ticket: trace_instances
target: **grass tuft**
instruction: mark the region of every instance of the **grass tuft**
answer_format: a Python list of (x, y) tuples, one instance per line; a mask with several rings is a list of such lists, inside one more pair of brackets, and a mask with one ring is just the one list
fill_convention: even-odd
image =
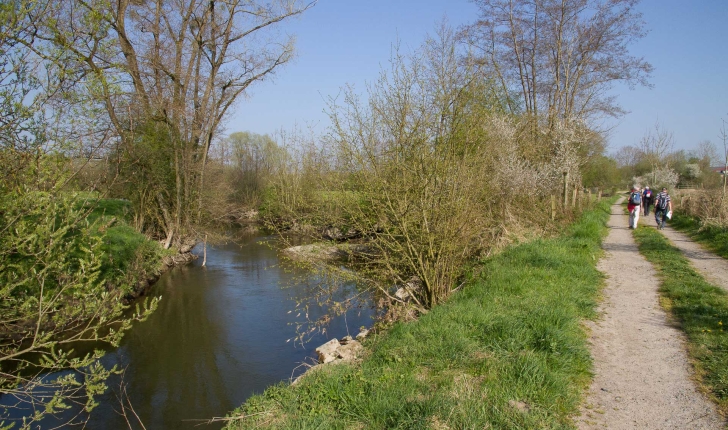
[(600, 243), (606, 232), (609, 202), (602, 202), (595, 211), (587, 212), (563, 237), (538, 240), (512, 247), (492, 258), (482, 261), (464, 289), (413, 323), (395, 324), (389, 331), (365, 342), (370, 354), (359, 364), (324, 366), (313, 371), (294, 386), (281, 383), (251, 398), (230, 416), (241, 418), (228, 423), (230, 429), (261, 428), (291, 429), (318, 428), (346, 429), (385, 428), (573, 428), (572, 416), (577, 412), (583, 390), (590, 381), (591, 360), (581, 320), (595, 317), (596, 302), (603, 277), (594, 266), (601, 252)]
[(670, 244), (668, 240), (654, 228), (642, 227), (633, 232), (641, 253), (658, 268), (662, 281), (660, 291), (662, 295), (661, 304), (674, 315), (687, 336), (689, 352), (693, 361), (700, 381), (707, 391), (714, 395), (723, 413), (728, 413), (728, 333), (724, 327), (728, 322), (728, 296), (724, 290), (709, 283), (691, 267), (689, 262), (682, 254), (679, 249)]

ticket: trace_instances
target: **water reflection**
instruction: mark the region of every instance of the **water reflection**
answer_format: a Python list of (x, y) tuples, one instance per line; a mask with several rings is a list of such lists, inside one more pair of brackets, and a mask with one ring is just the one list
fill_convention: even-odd
[[(157, 310), (144, 323), (138, 324), (128, 332), (120, 348), (107, 354), (103, 360), (106, 365), (116, 364), (126, 368), (126, 390), (135, 408), (147, 428), (199, 428), (200, 420), (223, 416), (255, 393), (260, 393), (268, 386), (291, 377), (293, 369), (312, 356), (313, 349), (331, 336), (342, 337), (348, 333), (344, 318), (335, 318), (325, 335), (318, 335), (304, 346), (285, 341), (295, 336), (295, 313), (288, 313), (305, 293), (303, 283), (287, 288), (280, 288), (303, 274), (299, 271), (284, 268), (279, 265), (277, 251), (263, 243), (267, 237), (249, 237), (241, 246), (233, 244), (208, 249), (207, 268), (201, 268), (199, 260), (193, 265), (173, 270), (162, 276), (151, 293), (163, 297)], [(109, 384), (112, 389), (100, 399), (102, 404), (93, 412), (87, 427), (93, 429), (129, 428), (126, 421), (118, 412), (120, 408), (117, 396), (119, 381), (112, 380)], [(353, 335), (361, 325), (369, 326), (371, 311), (351, 311), (345, 318)], [(316, 318), (322, 309), (312, 308), (310, 317)]]

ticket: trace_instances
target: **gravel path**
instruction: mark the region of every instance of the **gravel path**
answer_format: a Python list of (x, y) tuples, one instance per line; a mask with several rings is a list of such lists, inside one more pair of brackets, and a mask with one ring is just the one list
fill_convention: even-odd
[[(702, 248), (702, 246), (694, 242), (686, 235), (673, 229), (667, 225), (662, 232), (690, 261), (694, 268), (709, 282), (728, 290), (728, 260)], [(644, 224), (656, 226), (656, 222), (652, 216), (648, 216)]]
[(597, 322), (589, 322), (591, 349), (594, 360), (594, 379), (577, 422), (580, 429), (722, 429), (724, 425), (713, 404), (700, 393), (691, 379), (692, 370), (688, 362), (682, 333), (670, 325), (665, 313), (659, 306), (658, 283), (653, 266), (642, 257), (628, 227), (628, 221), (622, 206), (617, 204), (612, 207), (612, 215), (609, 221), (609, 233), (603, 245), (607, 255), (599, 262), (598, 269), (607, 275), (604, 297), (599, 309), (601, 316)]

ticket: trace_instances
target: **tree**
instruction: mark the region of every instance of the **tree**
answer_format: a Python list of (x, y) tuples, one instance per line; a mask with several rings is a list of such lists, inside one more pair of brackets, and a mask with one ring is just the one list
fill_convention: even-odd
[(273, 174), (280, 168), (285, 161), (286, 155), (285, 149), (279, 147), (269, 135), (260, 135), (248, 132), (238, 132), (230, 135), (227, 140), (230, 146), (232, 167), (235, 174), (235, 183), (239, 197), (236, 201), (243, 202), (258, 201)]
[(583, 182), (584, 186), (589, 187), (597, 187), (601, 189), (606, 189), (618, 186), (621, 178), (619, 170), (617, 167), (617, 161), (613, 158), (602, 155), (590, 157), (582, 168)]
[(391, 295), (391, 284), (401, 286), (421, 309), (435, 306), (450, 294), (463, 274), (466, 262), (484, 252), (524, 225), (542, 225), (546, 220), (535, 208), (550, 204), (550, 196), (562, 183), (564, 170), (579, 183), (580, 152), (590, 153), (599, 143), (585, 127), (556, 123), (552, 131), (548, 157), (528, 157), (530, 144), (522, 139), (522, 123), (519, 118), (506, 114), (507, 93), (459, 55), (453, 31), (443, 24), (435, 37), (429, 38), (420, 50), (409, 56), (394, 53), (389, 70), (382, 71), (378, 80), (370, 85), (364, 100), (350, 89), (344, 92), (342, 104), (333, 102), (331, 108), (332, 129), (326, 140), (336, 149), (336, 170), (321, 192), (339, 204), (325, 213), (341, 214), (337, 225), (357, 232), (366, 237), (369, 254), (364, 258), (363, 271), (379, 288), (380, 294)]
[(725, 119), (722, 119), (722, 126), (719, 133), (719, 137), (722, 141), (724, 152), (724, 159), (723, 182), (723, 196), (722, 194), (724, 204), (725, 204), (726, 186), (728, 183), (728, 131), (726, 127), (727, 123)]
[(645, 85), (653, 67), (642, 58), (629, 55), (628, 46), (646, 35), (640, 12), (634, 10), (639, 0), (473, 0), (480, 10), (479, 20), (463, 28), (462, 35), (475, 56), (489, 74), (495, 78), (504, 91), (518, 96), (520, 102), (509, 107), (514, 112), (523, 111), (532, 118), (545, 118), (551, 127), (557, 119), (568, 120), (578, 119), (587, 121), (603, 115), (616, 116), (624, 114), (609, 91), (615, 83), (622, 82), (631, 85)]
[(698, 159), (704, 169), (708, 169), (709, 167), (713, 166), (716, 161), (720, 158), (717, 147), (709, 140), (704, 140), (699, 142), (696, 149), (693, 151), (693, 155)]
[(652, 173), (652, 181), (654, 184), (657, 180), (657, 171), (660, 169), (670, 169), (670, 159), (668, 156), (674, 148), (674, 134), (666, 129), (657, 121), (652, 129), (647, 131), (639, 143), (639, 148), (648, 163), (650, 164)]
[(55, 18), (41, 20), (37, 14), (30, 14), (27, 23), (35, 38), (33, 43), (24, 43), (47, 61), (66, 63), (94, 85), (95, 95), (104, 107), (119, 141), (116, 149), (122, 175), (133, 185), (132, 174), (144, 175), (143, 187), (126, 188), (140, 213), (147, 213), (148, 230), (164, 232), (169, 245), (175, 235), (183, 234), (187, 225), (200, 220), (202, 209), (201, 191), (205, 185), (205, 170), (211, 145), (229, 110), (250, 85), (271, 77), (278, 67), (290, 61), (294, 53), (293, 37), (280, 40), (271, 30), (282, 22), (309, 9), (316, 2), (302, 3), (298, 0), (280, 0), (271, 2), (188, 0), (178, 2), (165, 0), (138, 2), (128, 0), (93, 2), (82, 0), (55, 2), (47, 0), (45, 14)]

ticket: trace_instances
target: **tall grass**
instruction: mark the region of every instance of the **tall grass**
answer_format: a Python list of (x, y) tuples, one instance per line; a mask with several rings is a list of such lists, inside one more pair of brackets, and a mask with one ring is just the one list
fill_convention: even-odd
[(590, 379), (591, 360), (581, 320), (595, 317), (595, 306), (602, 277), (595, 267), (608, 216), (608, 202), (602, 202), (595, 210), (587, 212), (559, 238), (538, 240), (513, 247), (477, 265), (464, 288), (415, 322), (395, 325), (391, 330), (366, 341), (368, 355), (358, 364), (327, 365), (316, 368), (294, 386), (281, 383), (252, 398), (231, 414), (228, 429), (263, 428), (289, 429), (322, 428), (342, 429), (445, 428), (570, 428), (584, 388)]
[(671, 245), (665, 237), (652, 228), (639, 228), (634, 233), (641, 253), (658, 268), (662, 282), (660, 292), (665, 299), (663, 303), (675, 317), (687, 336), (689, 353), (694, 362), (698, 377), (705, 388), (714, 395), (724, 413), (728, 412), (728, 333), (723, 327), (728, 324), (728, 296), (724, 290), (709, 283), (691, 267), (689, 262), (681, 253), (679, 249)]

